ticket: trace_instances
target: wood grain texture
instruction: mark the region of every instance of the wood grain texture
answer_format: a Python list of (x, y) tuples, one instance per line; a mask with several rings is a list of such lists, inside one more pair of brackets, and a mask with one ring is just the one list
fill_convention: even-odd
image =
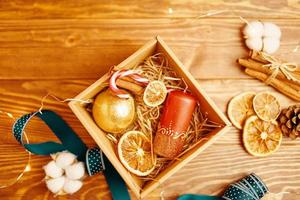
[[(247, 78), (236, 62), (236, 58), (245, 57), (248, 53), (241, 36), (240, 30), (245, 24), (236, 16), (231, 19), (212, 19), (208, 18), (202, 19), (136, 19), (128, 20), (124, 19), (94, 20), (30, 20), (26, 21), (20, 20), (0, 20), (0, 79), (56, 79), (97, 78), (112, 66), (118, 64), (135, 51), (143, 44), (157, 35), (159, 35), (166, 41), (186, 67), (190, 69), (194, 77), (203, 79), (214, 78)], [(299, 45), (300, 19), (273, 19), (272, 21), (280, 26), (283, 33), (280, 51), (277, 54), (291, 62), (295, 62), (300, 59), (300, 51), (292, 52)]]
[[(239, 15), (249, 19), (260, 19), (274, 22), (282, 28), (283, 36), (279, 56), (299, 63), (300, 51), (292, 52), (300, 42), (300, 3), (296, 0), (263, 1), (255, 0), (237, 1), (233, 0), (195, 1), (160, 1), (156, 3), (149, 1), (140, 2), (80, 0), (45, 1), (39, 0), (22, 1), (18, 0), (2, 0), (0, 4), (0, 110), (11, 112), (17, 117), (36, 110), (40, 107), (41, 98), (49, 92), (62, 99), (74, 97), (101, 76), (111, 66), (119, 63), (131, 54), (145, 42), (157, 35), (161, 35), (178, 57), (191, 72), (224, 113), (229, 100), (235, 95), (244, 91), (272, 91), (277, 95), (283, 107), (296, 103), (266, 85), (243, 74), (236, 62), (237, 58), (248, 55), (240, 33), (243, 23), (238, 17)], [(272, 192), (291, 192), (283, 199), (294, 200), (299, 199), (300, 179), (300, 141), (285, 139), (279, 151), (268, 158), (255, 158), (247, 154), (241, 142), (241, 133), (234, 128), (229, 132), (166, 182), (146, 199), (160, 199), (161, 193), (165, 199), (171, 200), (184, 193), (221, 194), (229, 183), (233, 182), (253, 171), (263, 178)], [(81, 191), (71, 196), (55, 197), (47, 190), (43, 181), (44, 173), (41, 167), (48, 162), (49, 158), (40, 156), (32, 156), (32, 170), (25, 175), (18, 184), (0, 191), (1, 199), (16, 200), (39, 199), (112, 199), (104, 176), (100, 175), (85, 179), (85, 183)], [(0, 185), (13, 179), (24, 166), (27, 155), (12, 137), (9, 131), (13, 121), (0, 114)], [(49, 97), (45, 102), (45, 107), (58, 112), (90, 147), (95, 146), (94, 142), (65, 103), (60, 103)], [(55, 138), (43, 123), (34, 119), (27, 128), (30, 142), (39, 142)], [(221, 14), (204, 18), (197, 18), (206, 13), (214, 11), (224, 11)]]
[[(123, 18), (127, 19), (140, 18), (189, 18), (205, 14), (209, 11), (224, 10), (227, 17), (231, 17), (237, 14), (249, 17), (259, 16), (262, 18), (299, 18), (299, 2), (296, 0), (279, 0), (275, 1), (269, 0), (262, 1), (258, 0), (215, 0), (211, 1), (203, 0), (196, 0), (188, 1), (176, 0), (170, 1), (166, 0), (162, 1), (156, 1), (146, 0), (140, 1), (136, 0), (132, 1), (121, 1), (123, 0), (113, 1), (75, 0), (71, 1), (67, 0), (53, 0), (49, 1), (37, 0), (26, 1), (14, 0), (2, 0), (0, 3), (1, 11), (0, 18), (7, 19), (53, 19), (51, 18), (58, 19), (84, 19), (89, 18), (100, 19)], [(172, 13), (169, 12), (169, 8), (172, 8)]]

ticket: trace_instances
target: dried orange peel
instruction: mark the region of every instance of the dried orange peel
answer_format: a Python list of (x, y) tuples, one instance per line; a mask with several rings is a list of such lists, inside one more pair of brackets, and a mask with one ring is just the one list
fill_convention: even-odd
[(252, 104), (254, 96), (255, 96), (255, 92), (245, 92), (238, 95), (231, 100), (228, 106), (228, 115), (232, 123), (236, 128), (241, 129), (242, 129), (243, 126), (246, 119), (252, 115), (254, 115), (253, 104)]
[(245, 147), (249, 154), (260, 157), (267, 156), (277, 151), (280, 146), (282, 139), (282, 133), (276, 121), (277, 118), (280, 113), (280, 105), (278, 101), (275, 96), (268, 92), (263, 92), (256, 94), (253, 92), (245, 92), (233, 98), (230, 102), (228, 106), (228, 115), (233, 125), (240, 129), (243, 129), (243, 143)]
[(264, 121), (260, 119), (256, 116), (251, 116), (253, 117), (248, 118), (245, 123), (243, 133), (243, 142), (246, 149), (251, 155), (260, 157), (267, 156), (277, 151), (280, 146), (282, 139), (282, 133), (277, 123), (275, 122), (270, 122)]
[(268, 92), (261, 92), (256, 95), (253, 100), (253, 107), (255, 112), (259, 118), (265, 121), (275, 121), (279, 115), (281, 110), (281, 108), (279, 102), (275, 96), (272, 93)]
[(164, 83), (161, 81), (155, 80), (157, 81), (151, 81), (147, 86), (144, 92), (143, 99), (145, 104), (150, 107), (155, 107), (160, 105), (165, 101), (167, 94), (167, 89)]
[(151, 147), (152, 149), (151, 143), (151, 139), (144, 134), (143, 132), (139, 131), (130, 131), (126, 133), (120, 138), (118, 145), (118, 151), (119, 157), (121, 162), (127, 170), (136, 175), (141, 176), (146, 176), (148, 175), (154, 170), (156, 162), (156, 158), (155, 154), (152, 154)]

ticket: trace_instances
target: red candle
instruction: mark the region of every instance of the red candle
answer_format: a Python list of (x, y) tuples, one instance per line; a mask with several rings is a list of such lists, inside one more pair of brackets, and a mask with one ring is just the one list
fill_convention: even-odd
[(196, 104), (196, 100), (194, 96), (185, 92), (181, 91), (171, 91), (168, 96), (166, 102), (164, 106), (163, 111), (157, 133), (156, 133), (154, 141), (154, 152), (159, 155), (168, 158), (173, 158), (180, 154), (183, 148), (185, 142), (185, 138), (186, 132), (189, 126)]

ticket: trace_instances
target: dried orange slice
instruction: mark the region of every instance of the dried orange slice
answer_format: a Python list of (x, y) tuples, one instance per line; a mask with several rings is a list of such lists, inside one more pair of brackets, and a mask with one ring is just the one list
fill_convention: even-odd
[(165, 85), (162, 81), (151, 81), (147, 86), (144, 92), (143, 99), (146, 105), (151, 107), (155, 107), (160, 105), (165, 101), (167, 94), (167, 89)]
[(246, 149), (251, 155), (257, 156), (261, 157), (269, 155), (277, 151), (281, 143), (282, 139), (282, 133), (277, 123), (275, 122), (270, 122), (264, 121), (260, 119), (256, 116), (251, 116), (251, 117), (247, 119), (244, 126), (243, 135), (243, 142)]
[(155, 155), (151, 153), (151, 141), (149, 137), (148, 137), (143, 133), (139, 131), (130, 131), (126, 133), (120, 138), (118, 145), (118, 151), (119, 157), (122, 163), (126, 168), (128, 170), (134, 174), (138, 175), (139, 176), (146, 176), (148, 175), (154, 170), (156, 162), (156, 157)]
[(279, 102), (276, 97), (272, 94), (268, 92), (263, 92), (256, 95), (253, 100), (253, 107), (255, 112), (260, 119), (267, 121), (272, 121), (276, 120), (279, 115), (281, 110)]
[(250, 116), (254, 114), (253, 105), (252, 105), (255, 94), (254, 92), (247, 92), (240, 94), (233, 98), (230, 102), (228, 106), (228, 115), (231, 121), (236, 128), (241, 129), (246, 119)]

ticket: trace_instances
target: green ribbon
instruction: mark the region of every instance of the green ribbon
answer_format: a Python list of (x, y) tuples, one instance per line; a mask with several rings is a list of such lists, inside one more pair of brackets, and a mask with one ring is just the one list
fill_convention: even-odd
[(214, 196), (202, 195), (188, 194), (184, 194), (186, 195), (183, 195), (176, 199), (179, 200), (224, 200), (223, 198)]
[[(77, 156), (78, 160), (85, 162), (85, 154), (87, 151), (87, 147), (75, 133), (57, 114), (53, 112), (45, 109), (42, 113), (38, 112), (27, 114), (18, 119), (13, 126), (13, 133), (18, 142), (22, 145), (29, 151), (34, 154), (41, 155), (48, 155), (59, 152), (67, 150)], [(27, 144), (23, 143), (23, 136), (24, 130), (27, 124), (34, 116), (36, 116), (43, 120), (61, 142), (62, 144), (51, 141), (41, 143), (31, 144)]]
[(198, 195), (188, 194), (180, 196), (177, 200), (260, 200), (268, 191), (268, 189), (264, 182), (256, 175), (256, 174), (252, 173), (251, 174), (245, 177), (239, 181), (230, 185), (224, 193), (222, 197), (209, 196), (203, 195)]
[[(48, 155), (59, 152), (64, 151), (68, 151), (76, 155), (79, 160), (85, 162), (88, 174), (91, 176), (99, 172), (103, 172), (108, 184), (112, 194), (113, 200), (131, 200), (125, 183), (121, 177), (111, 164), (107, 158), (105, 157), (100, 149), (96, 147), (97, 148), (88, 149), (86, 145), (83, 142), (61, 117), (54, 112), (49, 110), (44, 110), (41, 112), (36, 112), (27, 114), (16, 120), (13, 126), (12, 131), (14, 136), (18, 142), (22, 145), (29, 151), (34, 154), (41, 155)], [(28, 123), (34, 116), (38, 117), (47, 124), (47, 125), (61, 142), (61, 143), (50, 141), (40, 143), (32, 144), (27, 144), (23, 142), (23, 135), (25, 127)]]
[(229, 185), (228, 189), (224, 192), (223, 198), (227, 200), (260, 200), (268, 191), (268, 189), (264, 182), (257, 175), (253, 173), (250, 174), (239, 181), (230, 185)]

